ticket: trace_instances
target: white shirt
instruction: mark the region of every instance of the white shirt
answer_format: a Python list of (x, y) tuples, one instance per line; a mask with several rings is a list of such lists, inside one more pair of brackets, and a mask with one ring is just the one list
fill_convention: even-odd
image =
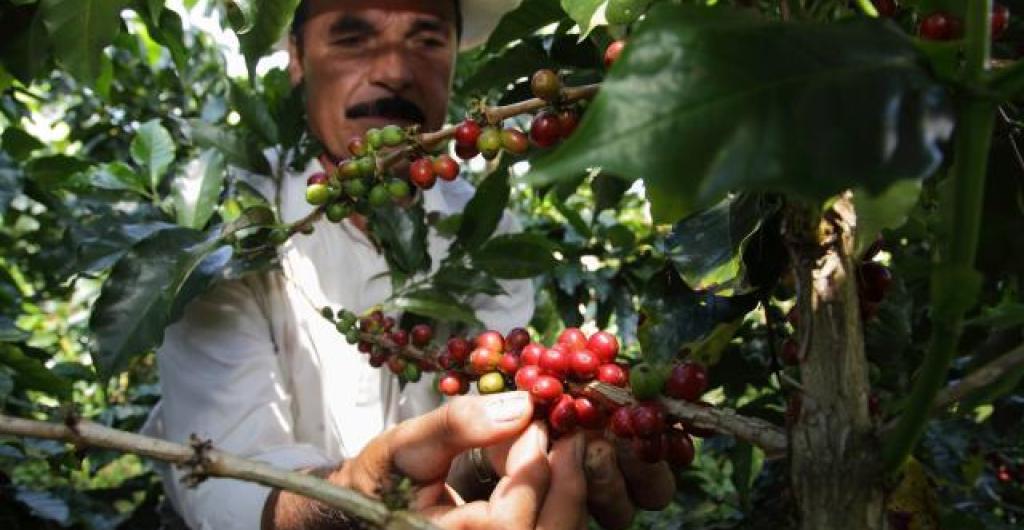
[[(188, 305), (182, 320), (169, 327), (157, 355), (163, 398), (154, 410), (142, 432), (184, 444), (193, 432), (219, 449), (289, 469), (335, 464), (359, 452), (369, 440), (391, 425), (435, 408), (441, 402), (430, 373), (401, 391), (396, 377), (385, 369), (376, 369), (319, 314), (319, 307), (345, 308), (359, 314), (391, 295), (387, 263), (361, 231), (346, 221), (337, 225), (321, 219), (312, 235), (292, 237), (281, 249), (281, 270), (220, 283)], [(230, 479), (210, 479), (190, 490), (181, 483), (181, 471), (163, 466), (162, 473), (165, 490), (171, 502), (193, 530), (258, 530), (262, 510), (269, 488)], [(525, 325), (533, 312), (533, 290), (530, 281), (500, 282), (508, 295), (478, 298), (473, 304), (478, 318), (490, 329), (506, 332), (512, 327)], [(278, 207), (284, 222), (293, 222), (312, 211), (304, 199), (306, 178), (321, 168), (314, 159), (302, 174), (285, 174)], [(475, 191), (469, 183), (461, 179), (439, 183), (425, 194), (425, 210), (448, 214), (461, 211)], [(450, 243), (432, 230), (428, 237), (429, 252), (436, 267)], [(519, 227), (507, 213), (497, 231), (506, 233)]]

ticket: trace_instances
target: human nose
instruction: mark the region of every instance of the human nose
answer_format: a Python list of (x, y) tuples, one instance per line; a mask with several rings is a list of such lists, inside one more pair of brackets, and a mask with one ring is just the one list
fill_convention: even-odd
[(392, 45), (381, 48), (375, 55), (370, 73), (370, 83), (394, 93), (400, 93), (411, 87), (413, 80), (412, 67), (409, 60), (401, 46)]

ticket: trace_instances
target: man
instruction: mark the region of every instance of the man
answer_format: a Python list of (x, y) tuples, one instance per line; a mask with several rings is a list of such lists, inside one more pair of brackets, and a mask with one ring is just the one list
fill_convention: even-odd
[[(334, 225), (321, 221), (313, 235), (293, 238), (281, 250), (281, 271), (221, 284), (189, 305), (182, 321), (169, 328), (158, 358), (164, 399), (154, 412), (146, 431), (180, 442), (194, 432), (223, 449), (286, 468), (313, 470), (333, 482), (374, 495), (392, 471), (400, 471), (418, 484), (412, 507), (446, 528), (536, 528), (574, 530), (586, 524), (584, 459), (589, 473), (591, 513), (609, 528), (627, 525), (637, 506), (656, 509), (669, 501), (674, 488), (668, 467), (616, 461), (614, 448), (602, 439), (585, 444), (580, 434), (557, 441), (548, 453), (548, 436), (540, 425), (529, 423), (533, 408), (524, 392), (457, 399), (442, 407), (428, 380), (401, 389), (390, 372), (375, 369), (318, 314), (320, 306), (342, 307), (359, 313), (385, 300), (390, 293), (386, 262), (367, 238), (360, 218)], [(372, 127), (393, 123), (435, 130), (443, 126), (457, 48), (479, 42), (518, 0), (309, 0), (299, 5), (290, 43), (290, 79), (306, 91), (309, 126), (333, 158), (343, 157), (348, 140)], [(191, 490), (181, 486), (177, 472), (167, 470), (164, 483), (169, 498), (193, 529), (300, 529), (337, 527), (337, 514), (295, 495), (232, 480), (210, 480)], [(534, 309), (529, 281), (503, 282), (507, 295), (478, 299), (473, 306), (486, 326), (505, 332), (528, 321)], [(310, 211), (303, 197), (306, 177), (322, 168), (313, 160), (301, 174), (286, 174), (275, 194), (284, 221), (294, 221)], [(461, 210), (474, 192), (466, 182), (442, 183), (424, 194), (425, 210), (450, 214)], [(446, 481), (479, 489), (481, 467), (489, 465), (501, 477), (482, 500), (456, 506), (443, 487)], [(437, 264), (448, 242), (431, 233), (428, 249)], [(464, 457), (469, 449), (486, 446), (486, 461)], [(515, 230), (515, 222), (507, 215), (498, 231)]]

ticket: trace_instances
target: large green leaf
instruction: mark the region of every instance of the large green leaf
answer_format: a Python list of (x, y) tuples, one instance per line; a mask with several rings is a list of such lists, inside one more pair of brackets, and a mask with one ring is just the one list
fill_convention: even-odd
[(524, 234), (510, 234), (498, 236), (488, 241), (471, 255), (473, 264), (495, 277), (505, 279), (527, 279), (550, 271), (558, 264), (553, 255), (553, 245), (541, 235), (522, 233)]
[(223, 153), (228, 164), (255, 173), (263, 175), (271, 175), (272, 168), (264, 155), (257, 145), (248, 141), (236, 132), (204, 121), (194, 119), (187, 122), (188, 126), (184, 130), (190, 141), (198, 147), (203, 148), (215, 148)]
[(510, 196), (509, 175), (507, 169), (496, 171), (485, 178), (478, 188), (475, 194), (465, 207), (457, 236), (453, 245), (468, 250), (476, 249), (487, 240), (494, 232), (499, 224)]
[(563, 9), (581, 28), (581, 33), (580, 38), (585, 38), (596, 25), (594, 16), (597, 11), (607, 0), (561, 0), (561, 5)]
[(907, 221), (908, 215), (918, 202), (922, 187), (921, 181), (916, 179), (908, 179), (895, 182), (883, 192), (874, 196), (863, 190), (856, 190), (853, 196), (853, 200), (857, 217), (856, 246), (856, 254), (860, 255), (875, 241), (882, 229), (896, 229)]
[(78, 79), (87, 83), (93, 83), (100, 74), (103, 49), (112, 42), (120, 28), (120, 12), (129, 0), (42, 0), (40, 5), (44, 23), (49, 34), (57, 57), (65, 69)]
[(273, 45), (279, 41), (289, 24), (299, 0), (239, 0), (235, 2), (244, 14), (246, 19), (245, 26), (238, 36), (241, 50), (246, 59), (250, 74), (255, 77), (255, 66), (259, 59), (270, 50)]
[(36, 138), (19, 127), (15, 127), (11, 126), (6, 128), (0, 136), (0, 144), (4, 150), (17, 160), (25, 160), (31, 155), (32, 151), (44, 148), (44, 144)]
[(943, 89), (930, 78), (915, 47), (895, 26), (869, 19), (827, 24), (773, 22), (724, 8), (656, 5), (636, 32), (574, 134), (560, 148), (537, 161), (527, 179), (537, 184), (567, 178), (596, 165), (617, 174), (643, 178), (656, 222), (671, 222), (718, 201), (731, 190), (767, 190), (791, 193), (818, 201), (846, 188), (861, 187), (876, 194), (898, 179), (923, 177), (937, 168), (942, 156), (938, 145), (952, 129)]
[(444, 321), (458, 321), (476, 325), (481, 324), (470, 307), (460, 302), (447, 293), (431, 289), (412, 292), (398, 297), (386, 303), (386, 308), (414, 313), (419, 315)]
[(565, 15), (563, 11), (553, 0), (524, 0), (519, 7), (503, 17), (487, 41), (486, 49), (490, 51), (497, 51), (514, 40), (526, 38), (545, 26), (558, 21)]
[(66, 399), (71, 396), (71, 383), (51, 373), (42, 362), (32, 357), (27, 356), (20, 348), (9, 344), (0, 344), (0, 365), (9, 367), (13, 372), (15, 381), (18, 386), (28, 389), (42, 391)]
[(162, 7), (162, 2), (151, 0), (145, 14), (142, 18), (146, 25), (148, 33), (154, 40), (167, 48), (180, 75), (184, 75), (189, 59), (189, 52), (185, 44), (183, 25), (180, 17), (175, 11)]
[(52, 54), (44, 18), (45, 14), (40, 9), (25, 8), (14, 9), (4, 12), (4, 39), (0, 39), (0, 59), (9, 73), (26, 85), (31, 84), (32, 80), (45, 73)]
[(427, 232), (422, 205), (418, 204), (407, 208), (395, 206), (374, 209), (369, 219), (371, 232), (382, 249), (393, 273), (398, 272), (408, 276), (429, 269), (431, 261), (427, 249)]
[(706, 290), (725, 296), (747, 293), (752, 286), (744, 279), (742, 254), (750, 238), (760, 227), (765, 217), (777, 211), (777, 204), (766, 202), (760, 195), (743, 194), (727, 198), (711, 208), (692, 215), (677, 223), (666, 241), (665, 253), (684, 280), (692, 289), (702, 291)]
[(131, 191), (145, 195), (149, 192), (147, 179), (128, 165), (122, 162), (114, 162), (95, 167), (88, 175), (88, 181), (90, 185), (97, 188), (118, 191)]
[(232, 83), (230, 93), (231, 101), (234, 107), (238, 111), (244, 125), (255, 133), (267, 144), (277, 144), (279, 136), (277, 124), (272, 117), (265, 101), (256, 94), (239, 83)]
[(202, 229), (212, 216), (223, 186), (225, 174), (225, 162), (222, 153), (208, 148), (199, 157), (188, 164), (174, 182), (174, 201), (176, 218), (179, 225), (196, 229)]
[(161, 125), (158, 119), (154, 119), (142, 124), (130, 145), (130, 152), (134, 161), (148, 171), (150, 187), (154, 189), (158, 186), (167, 169), (174, 160), (176, 147), (170, 133)]
[(174, 228), (159, 231), (137, 244), (118, 261), (103, 287), (90, 319), (90, 328), (96, 339), (94, 361), (100, 375), (107, 378), (125, 368), (132, 357), (151, 350), (162, 342), (165, 327), (173, 321), (174, 314), (189, 298), (199, 293), (196, 289), (187, 288), (207, 281), (220, 272), (200, 265), (219, 248), (220, 242), (216, 238), (189, 228)]
[(31, 160), (25, 166), (25, 170), (29, 178), (34, 181), (43, 189), (56, 189), (75, 181), (71, 177), (90, 168), (89, 163), (83, 159), (66, 155), (52, 155)]

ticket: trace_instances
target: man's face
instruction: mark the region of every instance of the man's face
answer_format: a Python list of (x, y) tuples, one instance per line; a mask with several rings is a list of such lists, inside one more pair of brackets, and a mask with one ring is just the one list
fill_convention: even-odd
[(391, 0), (312, 0), (309, 4), (309, 15), (302, 31), (301, 47), (292, 41), (289, 71), (293, 85), (305, 80), (310, 128), (333, 156), (346, 155), (347, 141), (371, 128), (392, 124), (403, 126), (418, 124), (425, 130), (437, 130), (444, 123), (455, 54), (457, 50), (455, 5), (453, 1)]

